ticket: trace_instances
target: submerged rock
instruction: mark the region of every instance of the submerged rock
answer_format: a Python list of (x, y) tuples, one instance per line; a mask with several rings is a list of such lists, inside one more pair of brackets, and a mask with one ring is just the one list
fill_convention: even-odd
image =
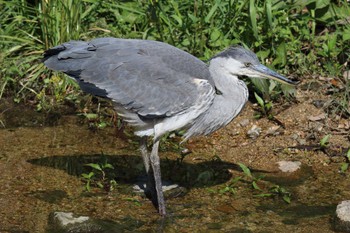
[(276, 163), (279, 165), (279, 170), (281, 170), (283, 172), (294, 172), (300, 169), (301, 167), (301, 162), (297, 161), (280, 161)]
[(347, 201), (342, 201), (341, 203), (337, 205), (336, 212), (335, 220), (334, 223), (334, 227), (336, 231), (346, 232), (350, 232), (350, 200), (345, 200)]
[(47, 232), (54, 233), (115, 233), (120, 232), (124, 230), (124, 226), (121, 225), (115, 222), (105, 220), (93, 219), (87, 216), (74, 216), (74, 214), (70, 212), (52, 212), (49, 217), (49, 224)]

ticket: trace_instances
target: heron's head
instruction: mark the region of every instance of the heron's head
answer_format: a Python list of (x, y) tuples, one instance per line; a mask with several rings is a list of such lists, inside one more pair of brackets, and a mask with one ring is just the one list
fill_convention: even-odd
[(240, 46), (235, 46), (229, 48), (213, 57), (212, 60), (215, 59), (220, 58), (224, 60), (224, 68), (231, 74), (237, 76), (246, 76), (256, 78), (266, 78), (275, 80), (279, 82), (295, 86), (296, 82), (292, 81), (263, 65), (259, 61), (256, 55), (252, 52)]

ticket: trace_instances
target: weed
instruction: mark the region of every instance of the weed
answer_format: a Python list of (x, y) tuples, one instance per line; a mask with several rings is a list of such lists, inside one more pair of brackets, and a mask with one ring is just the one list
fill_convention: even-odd
[(221, 194), (227, 193), (232, 194), (236, 194), (237, 190), (237, 188), (235, 187), (238, 182), (242, 179), (242, 177), (238, 177), (240, 176), (236, 177), (230, 180), (228, 184), (226, 184), (224, 188), (220, 189), (219, 192)]
[[(0, 65), (6, 68), (0, 69), (0, 96), (13, 94), (15, 101), (35, 100), (42, 103), (37, 108), (44, 109), (52, 104), (61, 104), (60, 100), (65, 98), (66, 92), (62, 90), (65, 85), (52, 92), (48, 86), (60, 85), (60, 83), (45, 83), (45, 79), (57, 76), (47, 72), (40, 61), (43, 50), (72, 39), (86, 39), (105, 36), (158, 40), (172, 44), (204, 60), (208, 59), (219, 51), (233, 44), (242, 44), (254, 50), (264, 64), (285, 74), (308, 75), (316, 73), (321, 75), (330, 74), (339, 77), (345, 69), (350, 51), (350, 28), (345, 19), (350, 13), (347, 1), (280, 1), (276, 0), (262, 1), (213, 0), (209, 1), (146, 1), (141, 0), (131, 1), (88, 1), (84, 0), (72, 1), (47, 1), (41, 0), (33, 2), (15, 0), (13, 1), (0, 1), (1, 8), (0, 29)], [(294, 92), (285, 86), (264, 80), (252, 80), (255, 89), (265, 100), (272, 101), (282, 93), (289, 94)], [(73, 89), (69, 83), (68, 88)]]
[(348, 170), (350, 162), (350, 149), (349, 149), (346, 154), (345, 159), (346, 157), (346, 162), (344, 162), (341, 164), (340, 171), (342, 173), (344, 173)]
[(273, 106), (272, 102), (265, 102), (258, 94), (254, 92), (254, 95), (257, 101), (260, 108), (260, 113), (255, 116), (257, 118), (262, 118), (260, 117), (265, 116), (269, 119), (272, 120), (274, 118), (271, 112)]
[[(112, 125), (113, 121), (113, 114), (112, 116), (107, 112), (102, 111), (100, 102), (98, 102), (96, 107), (93, 112), (88, 112), (86, 105), (89, 105), (89, 103), (85, 103), (85, 106), (81, 113), (76, 114), (81, 117), (85, 120), (86, 120), (89, 126), (89, 129), (93, 130), (93, 131), (106, 128), (108, 126)], [(118, 121), (117, 124), (119, 123)]]
[(83, 172), (82, 177), (85, 182), (85, 188), (89, 193), (91, 190), (91, 186), (97, 187), (102, 189), (108, 192), (113, 191), (117, 186), (117, 182), (113, 179), (109, 179), (107, 176), (106, 170), (109, 169), (115, 169), (112, 165), (108, 163), (106, 159), (101, 163), (93, 163), (85, 164), (85, 166), (92, 168), (92, 171), (88, 173), (84, 173)]
[(238, 163), (239, 167), (243, 170), (244, 176), (239, 176), (232, 179), (222, 188), (217, 191), (221, 194), (229, 194), (233, 195), (237, 193), (237, 187), (234, 187), (240, 182), (246, 182), (248, 181), (251, 185), (252, 190), (254, 190), (254, 192), (258, 192), (258, 194), (254, 194), (253, 196), (258, 197), (276, 197), (274, 196), (281, 197), (288, 205), (291, 201), (291, 193), (286, 190), (286, 189), (278, 185), (273, 184), (270, 188), (264, 186), (264, 188), (262, 188), (257, 184), (265, 177), (261, 176), (254, 176), (248, 167), (241, 163)]
[(124, 200), (128, 201), (132, 203), (136, 206), (142, 206), (141, 202), (138, 200), (134, 198), (125, 198)]
[(330, 135), (327, 135), (325, 136), (321, 139), (319, 143), (321, 151), (322, 150), (323, 150), (328, 147)]
[(291, 203), (291, 193), (289, 192), (284, 188), (278, 185), (273, 185), (269, 190), (269, 192), (267, 193), (261, 193), (254, 196), (259, 197), (275, 197), (273, 196), (281, 197), (283, 200), (284, 201), (289, 204)]

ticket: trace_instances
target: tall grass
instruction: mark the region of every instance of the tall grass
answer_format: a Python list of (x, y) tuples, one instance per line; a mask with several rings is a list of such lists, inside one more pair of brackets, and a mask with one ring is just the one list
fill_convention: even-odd
[(50, 94), (54, 94), (49, 90), (57, 89), (56, 85), (68, 85), (66, 80), (53, 82), (44, 79), (47, 77), (47, 71), (41, 62), (43, 51), (53, 46), (71, 39), (79, 39), (82, 32), (81, 21), (87, 15), (88, 11), (83, 12), (84, 2), (79, 0), (40, 1), (33, 5), (26, 1), (21, 1), (6, 2), (0, 1), (0, 6), (3, 6), (2, 17), (0, 20), (1, 28), (0, 41), (1, 55), (2, 59), (1, 62), (6, 68), (2, 69), (0, 73), (0, 99), (7, 89), (15, 95), (14, 100), (19, 101), (27, 99), (39, 99), (43, 97), (45, 93)]
[[(204, 60), (208, 59), (219, 51), (233, 44), (241, 44), (252, 49), (265, 64), (285, 74), (293, 74), (297, 76), (316, 74), (339, 76), (346, 68), (345, 61), (349, 60), (350, 42), (350, 32), (349, 23), (342, 23), (350, 14), (349, 6), (346, 0), (334, 2), (327, 0), (314, 0), (310, 1), (296, 0), (281, 1), (277, 0), (202, 0), (186, 1), (164, 0), (107, 1), (91, 0), (59, 0), (53, 1), (37, 0), (33, 5), (24, 0), (0, 1), (0, 26), (0, 64), (2, 64), (0, 72), (0, 96), (14, 94), (18, 101), (28, 99), (39, 101), (46, 95), (63, 96), (67, 94), (64, 88), (56, 88), (61, 85), (71, 91), (70, 84), (60, 79), (52, 79), (40, 62), (41, 54), (45, 49), (72, 39), (89, 39), (94, 37), (109, 36), (128, 38), (139, 38), (164, 41), (189, 52)], [(282, 92), (287, 93), (291, 90), (272, 82), (252, 80), (253, 87), (266, 98), (272, 99)]]

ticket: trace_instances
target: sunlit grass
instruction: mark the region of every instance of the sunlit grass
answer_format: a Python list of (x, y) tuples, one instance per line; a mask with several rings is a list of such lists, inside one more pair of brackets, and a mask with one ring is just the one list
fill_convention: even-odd
[[(335, 3), (328, 1), (305, 1), (249, 0), (241, 1), (235, 0), (225, 1), (221, 0), (169, 1), (142, 0), (117, 2), (117, 1), (80, 0), (38, 1), (33, 4), (24, 0), (0, 1), (0, 61), (0, 97), (12, 95), (17, 102), (29, 99), (39, 102), (44, 100), (43, 95), (48, 95), (63, 100), (65, 93), (64, 88), (72, 88), (69, 83), (44, 81), (53, 75), (41, 64), (42, 53), (46, 49), (72, 39), (88, 39), (96, 37), (108, 36), (157, 40), (168, 43), (187, 51), (203, 60), (207, 60), (218, 52), (233, 44), (242, 44), (253, 50), (264, 64), (287, 76), (292, 74), (294, 76), (329, 75), (340, 77), (347, 67), (350, 51), (350, 27), (346, 20), (350, 10), (346, 0)], [(265, 99), (272, 100), (281, 94), (293, 94), (293, 90), (272, 82), (252, 80), (255, 91)], [(340, 79), (348, 86), (348, 79)], [(344, 103), (348, 101), (348, 96), (344, 95), (345, 101)]]

